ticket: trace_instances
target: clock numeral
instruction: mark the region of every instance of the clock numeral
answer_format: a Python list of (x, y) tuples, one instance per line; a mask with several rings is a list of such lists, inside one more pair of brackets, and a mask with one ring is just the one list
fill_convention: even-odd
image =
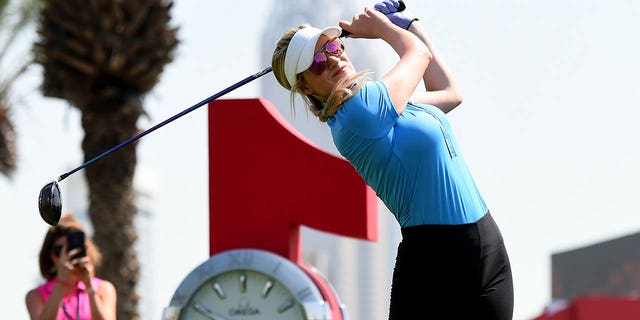
[(222, 300), (226, 298), (226, 295), (221, 285), (217, 282), (212, 285), (212, 287), (213, 289), (219, 298)]
[(307, 287), (297, 292), (297, 297), (299, 301), (303, 301), (310, 296), (314, 295), (313, 294), (311, 290), (311, 288)]
[(294, 303), (293, 299), (288, 299), (288, 300), (284, 302), (279, 306), (278, 305), (277, 312), (279, 313), (283, 313), (288, 310), (295, 306), (295, 301)]
[(241, 251), (230, 254), (230, 257), (228, 266), (231, 267), (244, 267), (251, 266), (253, 261), (253, 252)]
[(272, 281), (268, 280), (264, 285), (262, 290), (261, 292), (261, 296), (264, 298), (266, 298), (269, 294), (274, 285)]
[(242, 273), (239, 277), (239, 285), (240, 291), (241, 293), (245, 293), (247, 289), (247, 278), (246, 274)]
[(279, 260), (276, 265), (274, 267), (271, 273), (276, 275), (279, 270), (282, 263)]

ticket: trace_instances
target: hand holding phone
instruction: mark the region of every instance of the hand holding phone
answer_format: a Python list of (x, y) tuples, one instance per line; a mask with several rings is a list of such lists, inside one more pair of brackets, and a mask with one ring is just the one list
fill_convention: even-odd
[(84, 232), (80, 230), (71, 230), (67, 232), (67, 253), (72, 252), (70, 251), (78, 249), (80, 250), (73, 254), (69, 259), (72, 260), (80, 258), (86, 257), (86, 253), (85, 236)]

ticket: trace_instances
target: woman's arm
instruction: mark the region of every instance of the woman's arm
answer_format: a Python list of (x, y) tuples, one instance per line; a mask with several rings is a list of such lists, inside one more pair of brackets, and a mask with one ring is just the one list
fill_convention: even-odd
[(92, 319), (99, 320), (116, 320), (116, 290), (112, 283), (102, 279), (97, 291), (93, 289), (95, 288), (87, 289), (92, 316), (93, 315)]
[(26, 296), (26, 303), (27, 309), (29, 313), (30, 319), (33, 320), (38, 319), (38, 317), (42, 312), (44, 305), (42, 302), (42, 298), (37, 290), (33, 289), (28, 292)]
[(369, 8), (365, 8), (365, 12), (354, 17), (351, 23), (340, 21), (340, 26), (351, 33), (350, 37), (361, 38), (380, 38), (389, 44), (396, 52), (400, 58), (398, 62), (392, 69), (382, 76), (381, 80), (387, 87), (389, 91), (391, 99), (397, 112), (401, 113), (424, 75), (431, 60), (432, 56), (427, 46), (415, 35), (395, 25), (383, 14), (375, 10)]
[(59, 283), (56, 283), (46, 303), (43, 303), (43, 299), (38, 290), (34, 289), (28, 292), (26, 296), (26, 304), (31, 320), (46, 320), (48, 319), (55, 320), (57, 316), (65, 289), (65, 286)]
[(116, 320), (116, 291), (114, 285), (110, 282), (102, 279), (97, 287), (93, 287), (94, 267), (93, 263), (88, 256), (79, 260), (76, 265), (76, 269), (80, 278), (84, 283), (89, 299), (89, 303), (93, 320)]
[(433, 105), (439, 108), (446, 113), (452, 110), (462, 102), (462, 97), (453, 75), (444, 62), (442, 58), (436, 51), (419, 21), (414, 21), (410, 26), (408, 30), (419, 38), (429, 49), (433, 57), (426, 71), (423, 75), (423, 81), (425, 86), (426, 92), (418, 91), (412, 96), (412, 100)]

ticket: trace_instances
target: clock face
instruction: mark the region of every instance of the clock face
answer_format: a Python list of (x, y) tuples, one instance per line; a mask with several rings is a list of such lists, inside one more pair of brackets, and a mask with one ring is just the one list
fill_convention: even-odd
[(289, 260), (268, 251), (253, 249), (237, 249), (216, 254), (192, 271), (183, 281), (175, 292), (169, 306), (163, 312), (163, 320), (252, 320), (261, 319), (310, 320), (331, 319), (331, 310), (314, 281), (301, 267)]
[(263, 273), (250, 270), (233, 270), (218, 275), (205, 282), (192, 296), (182, 314), (182, 318), (189, 319), (274, 319), (291, 320), (306, 319), (305, 312), (302, 306), (290, 291), (282, 283), (270, 276)]

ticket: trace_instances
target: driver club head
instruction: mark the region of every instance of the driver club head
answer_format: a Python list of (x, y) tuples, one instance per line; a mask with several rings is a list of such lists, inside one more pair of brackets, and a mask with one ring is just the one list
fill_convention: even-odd
[(42, 219), (48, 224), (52, 226), (56, 226), (61, 218), (62, 211), (61, 194), (57, 181), (52, 181), (43, 187), (40, 192), (38, 200), (38, 205), (40, 214)]

